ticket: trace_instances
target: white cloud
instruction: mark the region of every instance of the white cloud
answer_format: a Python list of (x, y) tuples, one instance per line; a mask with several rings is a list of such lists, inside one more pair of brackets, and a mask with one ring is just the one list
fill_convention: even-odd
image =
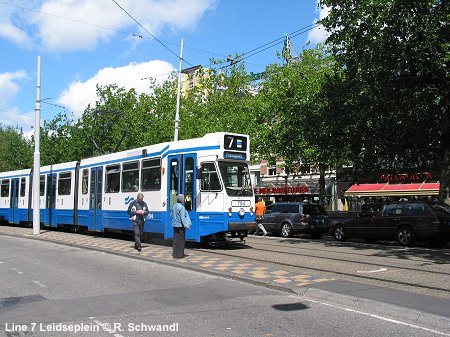
[(164, 61), (150, 61), (142, 63), (133, 63), (126, 66), (115, 68), (110, 67), (101, 69), (91, 78), (84, 82), (78, 80), (71, 83), (67, 89), (65, 89), (58, 100), (58, 104), (63, 105), (71, 110), (77, 118), (81, 116), (88, 104), (94, 105), (97, 100), (96, 91), (96, 84), (103, 85), (116, 84), (127, 89), (135, 88), (137, 93), (149, 93), (149, 80), (140, 80), (144, 77), (155, 77), (157, 84), (162, 83), (175, 70), (171, 64)]
[[(308, 33), (308, 39), (311, 43), (315, 44), (324, 42), (327, 38), (328, 38), (329, 34), (322, 25), (318, 25)], [(319, 6), (318, 4), (317, 8), (320, 10), (316, 11), (319, 17), (314, 20), (313, 22), (315, 22), (322, 19), (326, 17), (330, 11), (331, 8), (326, 6)]]
[(26, 135), (25, 136), (29, 138), (29, 134), (33, 131), (29, 131), (31, 130), (35, 123), (35, 111), (28, 112), (26, 113), (20, 112), (18, 107), (13, 107), (6, 110), (0, 110), (1, 119), (0, 124), (15, 127), (22, 127)]
[(25, 70), (17, 70), (19, 71), (12, 72), (0, 73), (0, 108), (4, 108), (8, 106), (9, 102), (13, 101), (17, 93), (20, 89), (19, 82), (27, 79), (27, 74)]
[(17, 126), (22, 126), (28, 129), (34, 124), (34, 112), (22, 113), (19, 110), (18, 106), (12, 106), (17, 94), (21, 89), (21, 84), (29, 79), (25, 70), (19, 70), (14, 72), (10, 72), (0, 73), (0, 123), (4, 125)]
[[(111, 0), (42, 0), (26, 1), (18, 0), (19, 6), (6, 7), (6, 12), (0, 14), (0, 36), (22, 45), (28, 44), (33, 40), (38, 40), (47, 51), (62, 52), (87, 49), (93, 50), (99, 42), (106, 41), (119, 32), (136, 33), (150, 38), (132, 19)], [(217, 0), (119, 0), (119, 4), (142, 25), (156, 37), (164, 27), (173, 31), (194, 29), (205, 12), (215, 8)], [(32, 11), (23, 10), (21, 6)]]
[(0, 37), (6, 38), (6, 39), (10, 40), (15, 43), (22, 46), (29, 46), (31, 45), (31, 41), (29, 37), (27, 36), (26, 32), (9, 23), (5, 22), (0, 22)]
[(24, 0), (18, 0), (12, 5), (4, 4), (1, 6), (0, 17), (0, 38), (6, 39), (18, 45), (27, 47), (31, 45), (32, 41), (29, 37), (24, 29), (23, 25), (24, 19), (20, 14), (18, 7), (25, 6)]

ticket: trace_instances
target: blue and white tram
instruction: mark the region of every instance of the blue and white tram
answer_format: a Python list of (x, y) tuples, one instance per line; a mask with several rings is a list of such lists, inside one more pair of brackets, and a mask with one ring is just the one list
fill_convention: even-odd
[[(186, 239), (198, 242), (223, 239), (231, 237), (244, 238), (249, 230), (256, 227), (254, 220), (254, 199), (248, 167), (250, 157), (249, 136), (227, 133), (210, 133), (201, 138), (156, 144), (136, 149), (85, 159), (78, 162), (64, 163), (41, 168), (41, 221), (46, 226), (70, 226), (86, 228), (90, 231), (133, 230), (127, 212), (128, 205), (141, 191), (149, 207), (149, 213), (144, 232), (160, 234), (164, 239), (171, 239), (173, 235), (170, 212), (180, 192), (185, 195), (185, 204), (192, 221), (191, 230), (186, 232)], [(27, 203), (23, 203), (24, 209), (28, 207), (28, 220), (32, 211), (30, 182), (31, 170), (0, 173), (1, 183), (12, 185), (12, 179), (16, 179), (15, 185), (22, 175), (28, 184)], [(11, 215), (13, 187), (3, 192), (8, 198), (0, 198), (0, 218), (10, 222), (19, 222)]]
[(46, 226), (56, 227), (59, 226), (71, 226), (75, 225), (75, 206), (77, 202), (76, 177), (78, 162), (70, 162), (40, 167), (40, 218), (42, 223)]
[(31, 170), (29, 169), (15, 171), (3, 172), (0, 173), (0, 222), (8, 222), (20, 224), (29, 222), (31, 219), (29, 210), (31, 203), (31, 195), (30, 184)]

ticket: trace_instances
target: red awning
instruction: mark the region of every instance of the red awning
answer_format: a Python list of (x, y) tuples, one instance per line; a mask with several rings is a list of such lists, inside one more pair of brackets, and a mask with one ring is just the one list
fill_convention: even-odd
[(421, 196), (438, 195), (439, 191), (440, 183), (427, 183), (423, 183), (403, 184), (391, 184), (387, 183), (375, 184), (359, 184), (351, 186), (344, 194), (346, 196), (379, 196), (377, 197), (386, 196)]

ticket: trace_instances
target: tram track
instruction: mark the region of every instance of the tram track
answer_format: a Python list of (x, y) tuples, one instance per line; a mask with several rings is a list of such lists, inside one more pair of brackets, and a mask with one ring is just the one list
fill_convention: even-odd
[[(304, 243), (304, 240), (294, 239), (286, 239), (285, 241), (281, 241), (279, 244), (275, 244), (264, 242), (264, 246), (276, 247), (280, 247), (305, 250), (323, 252), (323, 246), (319, 248), (312, 248), (309, 246), (308, 248), (289, 246), (282, 243), (287, 243), (291, 244), (296, 243)], [(396, 245), (393, 249), (395, 253), (403, 252), (406, 250), (412, 251), (413, 250), (422, 254), (426, 253), (430, 253), (430, 249), (418, 248), (411, 248), (401, 247)], [(348, 252), (343, 252), (342, 249), (346, 247), (342, 246), (334, 246), (341, 248), (341, 250), (327, 250), (328, 253), (344, 254), (348, 254)], [(351, 248), (356, 248), (360, 249), (362, 247), (360, 243), (350, 242), (345, 242), (346, 246), (351, 245)], [(448, 255), (446, 256), (442, 256), (442, 260), (450, 261), (450, 250), (446, 250), (447, 254), (440, 254), (443, 255)], [(364, 248), (374, 249), (370, 246), (376, 245), (377, 248), (379, 244), (368, 244), (364, 244)], [(368, 255), (366, 254), (354, 252), (350, 254), (365, 257)], [(410, 257), (409, 260), (414, 261), (421, 262), (423, 259), (413, 258)], [(314, 240), (314, 243), (320, 244), (321, 241)], [(388, 256), (377, 256), (380, 257), (385, 258)], [(383, 245), (384, 248), (388, 245)], [(335, 241), (329, 241), (335, 243)]]
[[(259, 247), (259, 243), (252, 242), (250, 251), (246, 249), (243, 251), (252, 252), (251, 256), (248, 254), (242, 254), (243, 250), (236, 250), (230, 251), (230, 248), (218, 249), (193, 248), (193, 250), (204, 253), (226, 257), (232, 257), (254, 262), (275, 264), (293, 271), (303, 270), (319, 273), (325, 273), (329, 277), (365, 283), (375, 283), (403, 290), (406, 288), (411, 288), (416, 292), (420, 292), (428, 294), (431, 292), (438, 292), (438, 295), (446, 298), (450, 298), (450, 289), (447, 282), (441, 280), (446, 280), (450, 274), (449, 272), (419, 268), (367, 261), (341, 260), (343, 259), (327, 256), (320, 256), (317, 254), (308, 254), (297, 252), (291, 252), (299, 249), (298, 248), (264, 242), (264, 246), (268, 245), (274, 247), (274, 249)], [(358, 274), (347, 265), (351, 263), (354, 270), (358, 266), (362, 268), (369, 266), (373, 266), (377, 268), (384, 267), (390, 271), (387, 273), (364, 273)], [(300, 258), (294, 263), (285, 260), (302, 256), (310, 260), (318, 261), (317, 259), (330, 262), (334, 265), (331, 269), (324, 264), (319, 263), (315, 266), (310, 263), (302, 263)], [(329, 253), (347, 254), (347, 252), (326, 251)], [(414, 259), (413, 263), (423, 263), (423, 260), (418, 259)], [(356, 255), (370, 258), (374, 257), (356, 253)], [(287, 251), (280, 251), (275, 248), (280, 248)], [(374, 258), (378, 258), (386, 258), (383, 256)], [(431, 283), (425, 280), (433, 280)], [(437, 277), (439, 280), (435, 281)]]
[[(383, 263), (367, 262), (365, 260), (364, 264), (379, 267), (396, 268), (396, 269), (413, 271), (417, 272), (421, 272), (433, 274), (438, 274), (448, 276), (450, 276), (450, 272), (445, 272), (408, 267)], [(326, 256), (321, 256), (316, 254), (300, 253), (295, 253), (289, 252), (290, 255), (311, 257), (325, 260), (329, 260), (341, 262), (357, 263), (358, 261), (347, 259), (338, 258)], [(342, 255), (354, 255), (366, 257), (370, 257), (368, 255), (338, 251), (327, 251), (327, 253), (334, 253)], [(277, 253), (288, 253), (272, 249), (261, 248), (252, 246), (252, 248), (261, 251)], [(266, 246), (280, 247), (287, 248), (305, 250), (307, 250), (303, 248), (293, 247), (278, 245), (263, 244)], [(380, 258), (386, 259), (386, 256), (375, 257)], [(417, 259), (416, 262), (420, 262), (422, 261)]]

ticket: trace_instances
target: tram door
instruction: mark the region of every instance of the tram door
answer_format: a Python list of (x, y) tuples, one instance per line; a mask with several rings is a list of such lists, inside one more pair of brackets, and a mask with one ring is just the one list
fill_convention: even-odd
[(45, 225), (50, 226), (56, 226), (57, 222), (57, 218), (55, 210), (56, 194), (56, 174), (47, 174), (47, 182), (46, 201), (46, 205), (44, 214), (45, 220)]
[(103, 223), (102, 201), (103, 177), (103, 167), (97, 167), (91, 168), (90, 187), (90, 200), (88, 225), (88, 229), (92, 231), (103, 231), (104, 228)]
[(10, 209), (10, 213), (9, 218), (11, 223), (19, 223), (19, 212), (18, 208), (19, 192), (19, 178), (13, 178), (15, 179), (11, 179), (11, 188)]
[(177, 195), (181, 193), (184, 194), (185, 198), (184, 202), (186, 210), (188, 211), (192, 223), (191, 230), (186, 230), (186, 239), (191, 239), (195, 240), (199, 235), (197, 222), (196, 219), (196, 190), (195, 186), (196, 176), (196, 154), (186, 154), (182, 155), (168, 156), (168, 171), (167, 180), (168, 178), (167, 209), (167, 218), (165, 232), (165, 238), (173, 238), (173, 233), (171, 211), (177, 200)]

